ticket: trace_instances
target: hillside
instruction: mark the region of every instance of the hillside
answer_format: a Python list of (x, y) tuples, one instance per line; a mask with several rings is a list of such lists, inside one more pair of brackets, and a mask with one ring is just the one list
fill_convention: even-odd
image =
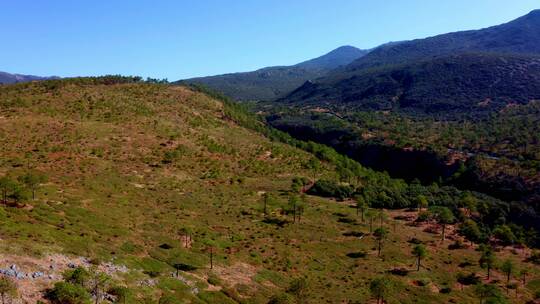
[(201, 84), (218, 91), (236, 100), (248, 101), (259, 100), (271, 100), (284, 95), (292, 91), (306, 81), (312, 79), (316, 79), (324, 75), (329, 71), (340, 66), (344, 66), (367, 53), (367, 51), (358, 49), (350, 46), (343, 46), (332, 51), (320, 57), (313, 59), (291, 66), (266, 67), (253, 72), (237, 73), (188, 79), (180, 81), (179, 83), (194, 84)]
[[(382, 45), (344, 67), (336, 69), (313, 82), (307, 82), (283, 99), (290, 102), (298, 102), (307, 101), (311, 103), (337, 104), (346, 103), (353, 107), (384, 109), (407, 108), (419, 109), (430, 114), (474, 114), (478, 110), (486, 112), (500, 109), (506, 105), (516, 103), (525, 103), (540, 96), (540, 92), (536, 86), (538, 74), (536, 54), (540, 54), (540, 9), (508, 23), (479, 30), (450, 33), (428, 38)], [(488, 103), (487, 107), (481, 105)]]
[(503, 55), (489, 54), (458, 54), (408, 64), (363, 70), (350, 78), (330, 83), (307, 83), (287, 96), (283, 101), (296, 104), (329, 105), (335, 108), (385, 110), (425, 113), (435, 117), (440, 116), (447, 117), (469, 115), (475, 115), (497, 111), (514, 104), (526, 104), (531, 101), (540, 99), (540, 56)]
[[(375, 49), (364, 57), (358, 59), (344, 68), (345, 72), (352, 72), (370, 67), (399, 64), (406, 62), (429, 59), (431, 57), (473, 52), (484, 52), (510, 54), (540, 54), (540, 10), (535, 10), (526, 15), (507, 23), (483, 29), (449, 33), (427, 38), (401, 42), (394, 44), (384, 45)], [(335, 77), (341, 77), (336, 73)]]
[[(409, 184), (372, 171), (322, 145), (298, 141), (269, 128), (234, 104), (215, 95), (184, 87), (142, 83), (137, 78), (103, 77), (45, 81), (0, 87), (0, 181), (3, 203), (0, 209), (0, 272), (19, 285), (19, 297), (33, 304), (44, 297), (46, 289), (52, 303), (89, 303), (86, 289), (93, 291), (94, 281), (106, 299), (101, 303), (371, 303), (375, 298), (369, 287), (377, 278), (392, 287), (383, 294), (388, 303), (471, 303), (478, 301), (473, 284), (488, 283), (519, 292), (506, 298), (512, 303), (523, 303), (533, 298), (539, 287), (539, 258), (525, 246), (539, 244), (536, 236), (527, 232), (540, 222), (534, 213), (478, 193), (460, 191), (455, 188)], [(516, 270), (529, 269), (524, 281), (514, 274), (507, 283), (503, 270), (493, 269), (489, 279), (479, 263), (481, 244), (494, 246), (496, 260), (512, 262)], [(420, 267), (412, 250), (418, 243), (424, 252)], [(450, 219), (441, 226), (441, 209), (451, 213)], [(59, 301), (66, 289), (70, 288), (70, 301)], [(504, 298), (500, 291), (490, 294), (489, 298)], [(470, 275), (466, 281), (457, 274)], [(474, 227), (473, 233), (463, 227)]]
[(0, 71), (0, 84), (9, 84), (23, 82), (27, 82), (41, 80), (58, 78), (56, 77), (43, 77), (30, 75), (12, 74)]

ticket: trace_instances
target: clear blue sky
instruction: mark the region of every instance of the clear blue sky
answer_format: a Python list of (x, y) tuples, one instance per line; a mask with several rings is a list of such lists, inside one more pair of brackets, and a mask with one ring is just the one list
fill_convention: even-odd
[(423, 0), (188, 0), (167, 1), (153, 0), (96, 0), (90, 1), (62, 0), (0, 0), (0, 7), (0, 71), (25, 74), (70, 76), (116, 74), (148, 76), (173, 80), (189, 77), (250, 70), (265, 66), (293, 64), (322, 54), (342, 45), (352, 45), (362, 48), (370, 48), (386, 42), (419, 38), (452, 31), (481, 28), (509, 21), (540, 7), (539, 0), (451, 0), (445, 1)]

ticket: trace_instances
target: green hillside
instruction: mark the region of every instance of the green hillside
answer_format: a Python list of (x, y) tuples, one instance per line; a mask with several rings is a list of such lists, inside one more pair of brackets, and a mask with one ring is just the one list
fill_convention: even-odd
[[(539, 255), (527, 248), (538, 244), (535, 233), (513, 221), (516, 211), (504, 202), (482, 194), (433, 185), (410, 184), (370, 170), (324, 146), (296, 140), (268, 127), (233, 102), (198, 88), (141, 83), (138, 78), (112, 77), (80, 78), (0, 86), (0, 181), (3, 203), (0, 209), (0, 270), (16, 275), (6, 279), (18, 286), (18, 294), (9, 296), (33, 303), (40, 301), (55, 303), (90, 303), (90, 293), (102, 303), (369, 303), (380, 293), (388, 303), (474, 303), (479, 295), (518, 304), (533, 299), (540, 287)], [(481, 255), (495, 257), (489, 281), (479, 262)], [(503, 261), (515, 267), (507, 283)], [(476, 292), (496, 285), (496, 291), (484, 294)], [(519, 271), (529, 269), (523, 282)], [(8, 285), (0, 280), (0, 292)], [(480, 247), (489, 244), (495, 252)]]

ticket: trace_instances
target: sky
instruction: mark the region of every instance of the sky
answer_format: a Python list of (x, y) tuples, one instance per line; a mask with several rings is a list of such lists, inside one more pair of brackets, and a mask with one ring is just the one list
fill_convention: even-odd
[(63, 77), (103, 75), (108, 74), (135, 75), (173, 80), (232, 72), (247, 71), (267, 66), (293, 64), (316, 57), (343, 45), (351, 45), (361, 48), (371, 48), (386, 42), (422, 38), (452, 31), (482, 28), (507, 22), (540, 7), (539, 0), (456, 0), (446, 1), (424, 0), (166, 0), (101, 0), (85, 1), (63, 0), (0, 0), (0, 70), (5, 72), (45, 76), (54, 75)]

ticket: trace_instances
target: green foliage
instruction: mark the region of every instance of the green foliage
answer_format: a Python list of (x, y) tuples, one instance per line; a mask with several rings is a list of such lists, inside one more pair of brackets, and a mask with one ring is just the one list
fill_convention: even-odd
[(512, 245), (517, 242), (517, 239), (512, 230), (509, 226), (505, 225), (501, 225), (501, 226), (496, 227), (494, 231), (493, 232), (493, 236), (499, 240), (503, 245), (507, 246)]
[(490, 271), (494, 266), (496, 262), (496, 258), (491, 247), (485, 246), (484, 245), (481, 249), (482, 253), (480, 258), (479, 260), (479, 264), (482, 268), (487, 269), (487, 274), (489, 280), (490, 275)]
[(465, 237), (469, 241), (477, 243), (482, 241), (484, 237), (477, 224), (474, 220), (466, 219), (459, 227), (459, 233)]
[(479, 284), (475, 287), (474, 291), (477, 296), (480, 300), (480, 303), (489, 303), (494, 304), (498, 303), (500, 304), (507, 303), (507, 301), (506, 300), (497, 286), (492, 284)]
[(393, 292), (395, 287), (393, 282), (390, 278), (386, 277), (382, 276), (384, 277), (378, 277), (370, 281), (369, 288), (370, 291), (372, 296), (377, 299), (377, 303), (382, 302), (380, 301), (384, 302), (384, 299), (388, 297)]
[(511, 276), (515, 271), (515, 267), (514, 264), (511, 259), (507, 259), (501, 264), (500, 269), (507, 277), (507, 284), (510, 280)]
[(108, 292), (110, 294), (116, 297), (116, 303), (126, 304), (131, 299), (132, 295), (132, 291), (125, 287), (119, 286), (115, 286), (111, 288), (110, 288)]
[(337, 198), (341, 200), (351, 197), (354, 193), (354, 189), (350, 186), (346, 185), (342, 185), (330, 180), (318, 180), (308, 191), (309, 194), (316, 195), (324, 197), (333, 197)]
[(66, 270), (63, 274), (63, 279), (67, 282), (76, 285), (85, 287), (89, 282), (91, 274), (84, 268), (80, 266), (72, 270)]
[(74, 284), (67, 282), (57, 282), (52, 289), (47, 292), (46, 296), (52, 303), (57, 304), (90, 304), (90, 295), (85, 288), (79, 285)]
[(1, 301), (10, 300), (17, 296), (17, 292), (18, 292), (17, 286), (14, 281), (10, 278), (3, 276), (1, 277), (0, 278), (0, 298), (3, 300)]

